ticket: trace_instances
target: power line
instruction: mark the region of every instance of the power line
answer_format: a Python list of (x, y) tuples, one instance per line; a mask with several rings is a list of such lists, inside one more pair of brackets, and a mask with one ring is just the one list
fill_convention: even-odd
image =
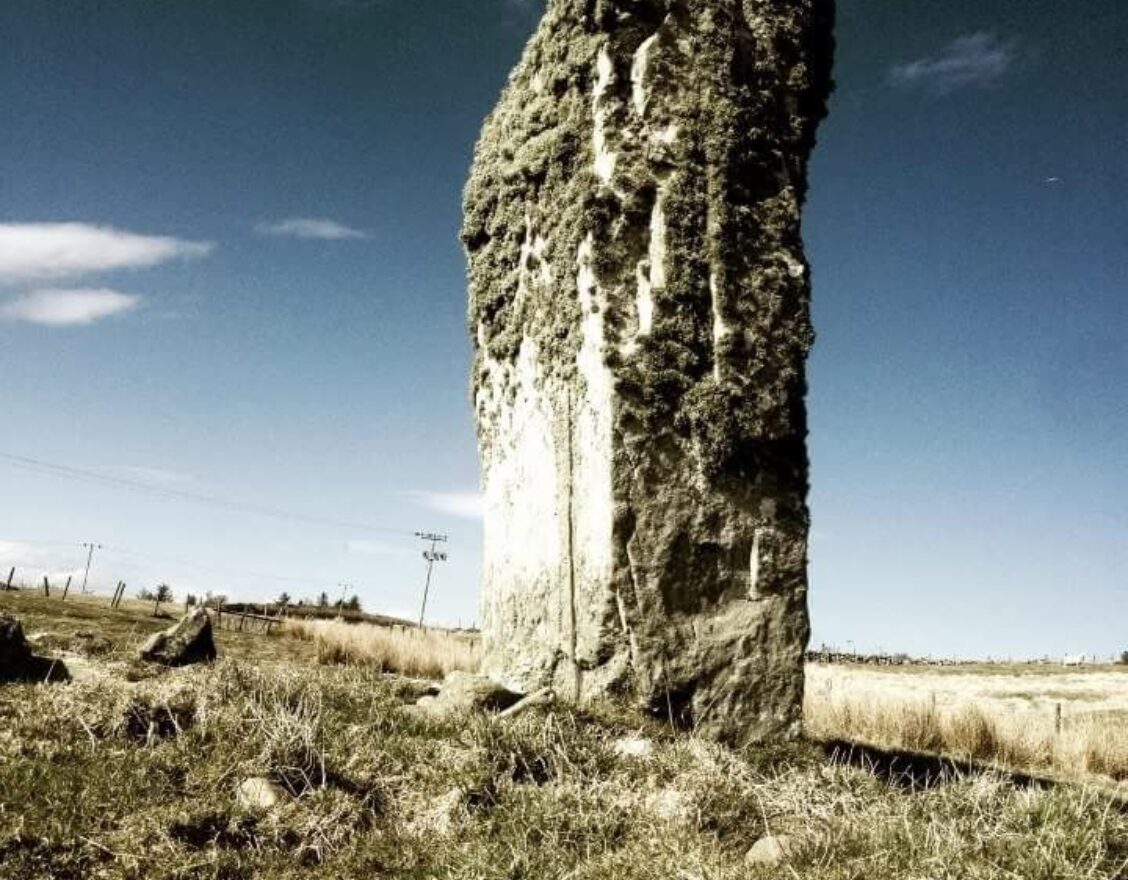
[(130, 479), (0, 451), (0, 459), (14, 466), (64, 478), (97, 483), (146, 493), (169, 500), (187, 501), (211, 506), (231, 511), (307, 523), (354, 530), (407, 536), (412, 533), (404, 529), (380, 526), (311, 515), (193, 492), (158, 486)]

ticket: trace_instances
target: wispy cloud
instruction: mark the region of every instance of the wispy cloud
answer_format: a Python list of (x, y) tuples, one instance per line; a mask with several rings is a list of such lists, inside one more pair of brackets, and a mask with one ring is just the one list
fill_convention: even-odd
[(893, 66), (890, 71), (890, 82), (901, 87), (920, 87), (939, 94), (946, 94), (962, 88), (991, 86), (997, 84), (1012, 66), (1015, 56), (1015, 42), (1002, 42), (995, 36), (987, 32), (979, 32), (958, 37), (938, 53), (903, 64)]
[(101, 319), (131, 311), (141, 303), (141, 297), (103, 288), (56, 289), (52, 288), (32, 291), (0, 305), (0, 315), (3, 319), (54, 327), (92, 324)]
[(13, 283), (70, 277), (113, 270), (147, 267), (177, 259), (200, 257), (209, 253), (213, 247), (211, 243), (187, 241), (172, 237), (143, 235), (113, 228), (82, 223), (25, 223), (21, 224), (0, 224), (0, 283)]
[(484, 515), (484, 500), (480, 493), (436, 492), (419, 491), (409, 493), (410, 497), (423, 508), (446, 515), (467, 519), (481, 519)]
[(320, 240), (350, 240), (365, 239), (369, 237), (368, 233), (327, 218), (288, 218), (279, 221), (259, 223), (255, 228), (256, 232), (261, 235)]
[(408, 547), (387, 542), (362, 539), (345, 541), (345, 552), (352, 555), (377, 556), (389, 556), (404, 555), (414, 550), (414, 547)]
[(112, 475), (119, 476), (152, 484), (164, 486), (181, 486), (193, 484), (197, 481), (192, 475), (168, 469), (134, 465), (111, 465), (97, 469)]

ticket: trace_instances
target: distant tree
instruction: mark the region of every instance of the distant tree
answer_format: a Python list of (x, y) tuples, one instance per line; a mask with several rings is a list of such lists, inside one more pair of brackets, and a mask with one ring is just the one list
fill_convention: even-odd
[(169, 585), (162, 583), (156, 589), (154, 597), (154, 616), (158, 613), (160, 604), (172, 601), (173, 597), (173, 591)]
[(318, 598), (317, 603), (318, 607), (322, 608), (326, 608), (330, 606), (330, 601), (327, 592), (323, 591)]
[(288, 592), (282, 592), (276, 600), (276, 604), (281, 607), (284, 608), (292, 603), (292, 599)]
[(186, 595), (185, 602), (186, 607), (195, 607), (198, 603), (198, 598), (193, 594), (190, 593)]
[(137, 598), (142, 601), (153, 601), (155, 598), (155, 593), (147, 588), (142, 588), (137, 594)]
[(355, 594), (343, 603), (343, 609), (352, 612), (358, 613), (362, 610), (359, 598)]
[(1119, 656), (1119, 663), (1122, 665), (1128, 665), (1128, 650), (1122, 652)]

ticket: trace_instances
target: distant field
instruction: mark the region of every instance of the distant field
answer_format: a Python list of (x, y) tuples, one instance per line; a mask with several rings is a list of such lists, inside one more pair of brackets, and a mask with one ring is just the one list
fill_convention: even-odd
[(1026, 664), (1004, 665), (873, 667), (868, 666), (808, 664), (806, 714), (810, 733), (825, 739), (845, 739), (889, 747), (941, 753), (997, 763), (1015, 769), (1045, 771), (1072, 776), (1096, 776), (1128, 780), (1128, 666), (1101, 666), (1084, 668)]

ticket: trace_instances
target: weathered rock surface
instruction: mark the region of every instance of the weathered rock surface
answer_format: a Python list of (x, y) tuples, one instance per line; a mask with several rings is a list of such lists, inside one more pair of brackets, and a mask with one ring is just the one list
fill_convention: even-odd
[(140, 659), (168, 666), (180, 666), (213, 661), (217, 656), (210, 619), (205, 609), (199, 608), (184, 617), (172, 627), (149, 637), (137, 651)]
[(477, 350), (473, 381), (486, 502), (483, 617), (487, 673), (522, 693), (551, 685), (563, 696), (584, 699), (614, 692), (631, 695), (649, 710), (720, 738), (743, 741), (790, 735), (800, 726), (803, 652), (808, 638), (806, 558), (808, 536), (805, 360), (812, 341), (809, 276), (799, 231), (808, 159), (830, 87), (832, 0), (553, 0), (481, 137), (466, 194), (463, 236), (470, 262), (470, 323)]

